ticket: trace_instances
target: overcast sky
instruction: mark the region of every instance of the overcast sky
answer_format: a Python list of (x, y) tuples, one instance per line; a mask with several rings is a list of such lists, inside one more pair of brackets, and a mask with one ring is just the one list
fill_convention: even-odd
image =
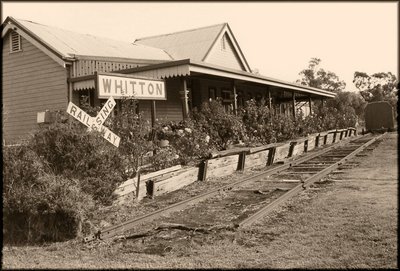
[(370, 74), (377, 72), (393, 72), (398, 78), (398, 5), (397, 1), (387, 2), (292, 2), (288, 3), (270, 2), (165, 2), (38, 2), (24, 2), (2, 1), (2, 23), (8, 15), (18, 19), (24, 19), (69, 30), (130, 42), (137, 38), (228, 22), (251, 68), (257, 68), (263, 75), (292, 82), (299, 78), (298, 73), (308, 65), (308, 61), (313, 57), (321, 58), (321, 67), (334, 73), (347, 83), (346, 90), (355, 90), (352, 80), (355, 71), (361, 71)]

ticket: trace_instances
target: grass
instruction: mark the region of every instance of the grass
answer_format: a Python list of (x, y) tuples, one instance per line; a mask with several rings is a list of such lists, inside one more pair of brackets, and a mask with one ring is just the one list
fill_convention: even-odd
[(3, 247), (3, 268), (156, 268), (329, 268), (397, 268), (398, 191), (397, 178), (397, 134), (392, 133), (367, 157), (355, 158), (361, 164), (344, 174), (331, 176), (295, 197), (271, 214), (249, 228), (236, 231), (220, 231), (208, 234), (177, 230), (162, 231), (146, 237), (108, 242), (97, 242), (84, 244), (74, 241), (34, 247)]

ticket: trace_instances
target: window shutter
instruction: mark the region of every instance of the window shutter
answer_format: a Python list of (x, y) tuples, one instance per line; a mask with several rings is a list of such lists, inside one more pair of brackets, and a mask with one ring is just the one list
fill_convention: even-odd
[(22, 50), (21, 47), (21, 39), (20, 35), (16, 32), (12, 32), (11, 35), (10, 48), (10, 52), (18, 52)]

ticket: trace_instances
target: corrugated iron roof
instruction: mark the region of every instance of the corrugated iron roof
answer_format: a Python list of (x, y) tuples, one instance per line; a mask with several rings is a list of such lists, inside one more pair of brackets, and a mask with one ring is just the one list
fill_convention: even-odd
[(172, 58), (176, 60), (189, 58), (195, 61), (202, 61), (218, 36), (221, 32), (226, 24), (227, 23), (215, 25), (205, 27), (188, 30), (167, 34), (136, 39), (134, 44), (140, 44), (162, 49), (166, 51)]
[(44, 43), (48, 45), (65, 57), (71, 57), (75, 55), (101, 56), (106, 57), (117, 57), (139, 59), (164, 60), (171, 60), (171, 58), (166, 52), (161, 49), (138, 44), (133, 44), (128, 42), (112, 40), (107, 38), (99, 37), (87, 34), (83, 34), (70, 31), (25, 20), (13, 19), (35, 35)]

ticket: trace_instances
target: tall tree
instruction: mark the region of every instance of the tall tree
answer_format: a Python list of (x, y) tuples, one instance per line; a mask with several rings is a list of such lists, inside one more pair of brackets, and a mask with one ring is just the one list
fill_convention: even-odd
[(309, 66), (298, 74), (302, 77), (298, 80), (296, 82), (304, 85), (334, 92), (336, 93), (345, 89), (346, 85), (344, 81), (340, 80), (338, 76), (334, 73), (330, 71), (326, 71), (320, 67), (321, 59), (317, 58), (312, 58), (309, 62)]
[(349, 107), (354, 109), (354, 113), (358, 116), (358, 118), (364, 119), (364, 110), (367, 103), (366, 102), (358, 92), (341, 91), (339, 92), (338, 92), (336, 97), (327, 101), (327, 106), (330, 107), (335, 108), (340, 112), (345, 112)]
[(298, 83), (309, 86), (331, 91), (336, 93), (336, 97), (332, 99), (328, 99), (324, 107), (321, 106), (321, 103), (315, 102), (314, 112), (324, 118), (328, 118), (329, 117), (335, 119), (337, 127), (345, 124), (355, 125), (357, 118), (363, 118), (364, 110), (366, 103), (359, 93), (344, 91), (346, 85), (344, 81), (340, 80), (336, 74), (330, 71), (326, 71), (320, 67), (321, 60), (318, 58), (312, 58), (309, 62), (308, 67), (300, 72), (301, 79), (297, 80)]
[(397, 105), (397, 93), (398, 91), (397, 86), (398, 82), (396, 76), (389, 72), (387, 73), (382, 72), (369, 75), (367, 73), (355, 71), (353, 82), (360, 91), (360, 93), (364, 99), (368, 102), (383, 101), (388, 101), (395, 109)]

